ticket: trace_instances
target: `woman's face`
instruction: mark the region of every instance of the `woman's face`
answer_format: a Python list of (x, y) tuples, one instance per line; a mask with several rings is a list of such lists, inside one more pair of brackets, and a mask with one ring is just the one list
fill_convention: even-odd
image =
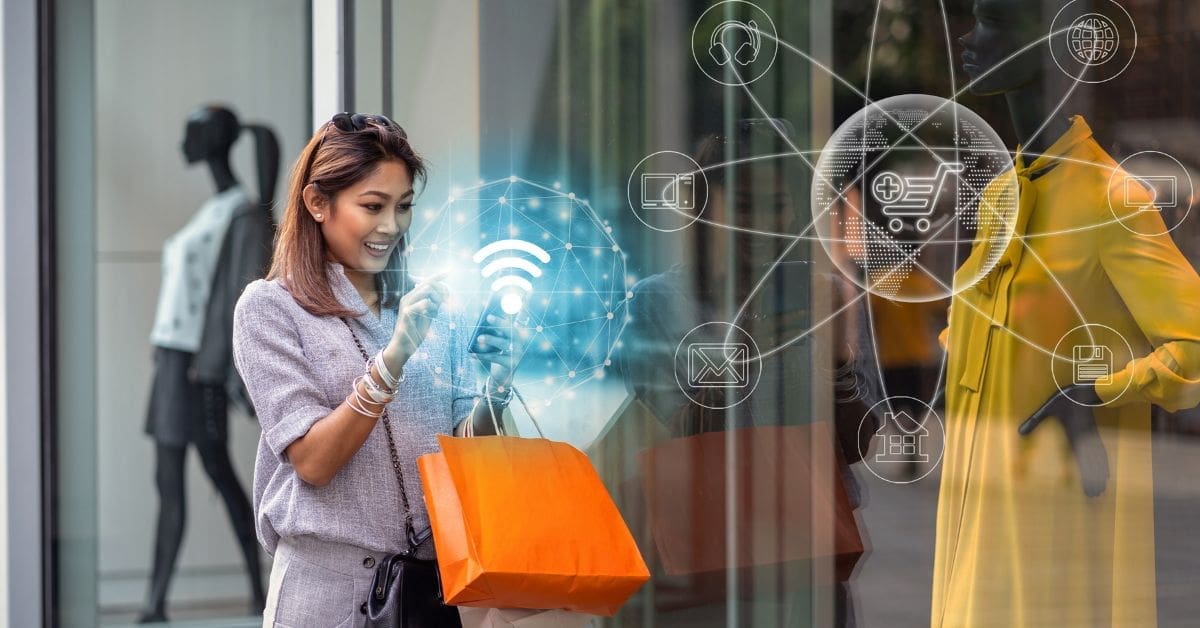
[[(380, 163), (373, 173), (333, 197), (333, 211), (329, 211), (329, 203), (311, 185), (305, 192), (307, 205), (311, 214), (319, 222), (330, 256), (348, 270), (372, 274), (385, 270), (390, 257), (411, 224), (414, 195), (412, 178), (406, 165), (402, 161), (389, 160)], [(310, 189), (316, 202), (308, 201)]]

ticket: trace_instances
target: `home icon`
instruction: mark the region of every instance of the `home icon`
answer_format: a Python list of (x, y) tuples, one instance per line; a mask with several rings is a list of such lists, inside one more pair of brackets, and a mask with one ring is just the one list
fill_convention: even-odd
[(925, 451), (925, 442), (929, 435), (928, 429), (905, 411), (885, 413), (884, 420), (874, 437), (879, 443), (875, 462), (891, 463), (900, 462), (929, 462), (929, 456)]

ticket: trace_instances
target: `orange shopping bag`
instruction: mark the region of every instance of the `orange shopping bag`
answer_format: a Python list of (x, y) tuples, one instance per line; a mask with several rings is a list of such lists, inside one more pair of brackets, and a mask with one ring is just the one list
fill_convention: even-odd
[(459, 438), (443, 435), (439, 437), (441, 452), (418, 457), (446, 603), (463, 606), (567, 610), (611, 617), (649, 577), (648, 570), (623, 519), (587, 457), (569, 444), (542, 439), (496, 436)]

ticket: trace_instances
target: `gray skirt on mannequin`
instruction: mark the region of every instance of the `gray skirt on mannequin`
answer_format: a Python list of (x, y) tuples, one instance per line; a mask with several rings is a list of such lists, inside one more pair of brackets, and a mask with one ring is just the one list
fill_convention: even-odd
[(227, 438), (228, 398), (223, 385), (191, 381), (189, 374), (194, 353), (162, 347), (155, 347), (155, 366), (144, 431), (162, 445), (174, 447), (183, 447), (190, 443), (205, 441), (225, 442)]

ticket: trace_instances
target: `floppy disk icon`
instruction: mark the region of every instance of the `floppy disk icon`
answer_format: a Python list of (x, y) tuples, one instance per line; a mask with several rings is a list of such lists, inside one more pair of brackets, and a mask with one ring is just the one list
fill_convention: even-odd
[(1108, 384), (1112, 382), (1113, 362), (1113, 356), (1111, 351), (1107, 346), (1097, 345), (1079, 345), (1073, 347), (1073, 358), (1074, 364), (1073, 383), (1078, 385), (1089, 384)]
[(688, 346), (688, 386), (699, 388), (745, 388), (749, 382), (747, 361), (749, 354), (748, 345), (740, 343), (693, 343)]

